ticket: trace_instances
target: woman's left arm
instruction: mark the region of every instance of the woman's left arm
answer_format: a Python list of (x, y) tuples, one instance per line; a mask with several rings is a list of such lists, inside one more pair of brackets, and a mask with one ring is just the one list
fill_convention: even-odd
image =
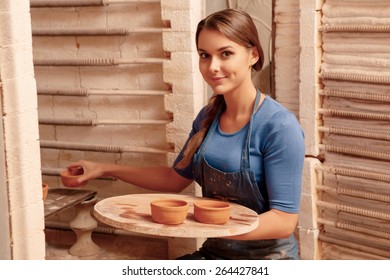
[(259, 223), (257, 228), (250, 232), (245, 234), (235, 236), (227, 237), (228, 239), (243, 240), (248, 240), (271, 239), (277, 239), (288, 238), (294, 231), (296, 227), (298, 219), (298, 214), (284, 212), (276, 209), (272, 209), (268, 211), (259, 215)]
[(304, 138), (303, 133), (299, 124), (295, 117), (290, 114), (282, 114), (273, 120), (268, 133), (263, 150), (264, 176), (268, 193), (269, 205), (269, 210), (263, 213), (259, 214), (259, 224), (257, 228), (249, 233), (230, 238), (245, 240), (270, 239), (279, 239), (289, 237), (294, 231), (297, 225), (300, 202), (303, 163), (305, 155)]

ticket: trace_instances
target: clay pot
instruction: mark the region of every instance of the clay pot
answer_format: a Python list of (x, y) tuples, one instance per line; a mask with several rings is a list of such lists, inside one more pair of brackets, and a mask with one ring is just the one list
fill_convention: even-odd
[(42, 196), (43, 201), (45, 201), (47, 197), (49, 188), (49, 185), (45, 183), (42, 183), (42, 193), (43, 191)]
[(163, 224), (171, 225), (175, 225), (183, 223), (186, 218), (189, 206), (187, 202), (183, 200), (171, 199), (162, 199), (160, 200), (155, 200), (150, 203), (151, 207), (151, 213), (153, 221)]
[(230, 218), (231, 206), (229, 203), (221, 201), (211, 200), (199, 200), (194, 202), (194, 216), (195, 220), (202, 223), (211, 224), (223, 224), (227, 223)]
[(67, 187), (76, 187), (74, 186), (80, 187), (85, 186), (88, 182), (89, 181), (84, 181), (82, 184), (78, 185), (77, 179), (82, 175), (84, 174), (84, 169), (81, 167), (72, 167), (61, 172), (61, 176), (62, 184)]

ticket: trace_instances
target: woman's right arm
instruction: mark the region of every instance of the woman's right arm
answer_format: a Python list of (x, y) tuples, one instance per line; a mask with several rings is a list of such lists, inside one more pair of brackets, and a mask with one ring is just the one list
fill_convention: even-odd
[(100, 163), (82, 160), (81, 160), (68, 166), (70, 168), (80, 166), (84, 168), (84, 173), (78, 180), (78, 185), (73, 186), (76, 187), (85, 181), (101, 177), (112, 177), (137, 186), (151, 190), (165, 192), (180, 192), (193, 181), (180, 175), (171, 167), (137, 167), (106, 163)]
[[(194, 180), (186, 178), (192, 176), (192, 165), (188, 166), (180, 172), (184, 175), (180, 175), (173, 167), (140, 167), (96, 162), (81, 160), (80, 161), (73, 163), (68, 166), (68, 169), (81, 166), (84, 170), (84, 174), (78, 180), (78, 184), (73, 187), (79, 186), (82, 182), (101, 177), (112, 177), (137, 186), (151, 190), (165, 192), (180, 192)], [(184, 147), (176, 159), (174, 166), (181, 158), (184, 150), (190, 138), (200, 130), (202, 120), (206, 117), (206, 105), (199, 113), (193, 123), (191, 131)]]

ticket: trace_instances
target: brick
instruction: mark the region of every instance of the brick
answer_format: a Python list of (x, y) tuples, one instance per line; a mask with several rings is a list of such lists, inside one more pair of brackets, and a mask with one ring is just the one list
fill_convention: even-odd
[(33, 65), (32, 50), (31, 46), (14, 46), (10, 47), (0, 48), (0, 61), (2, 61), (2, 66), (0, 75), (2, 78), (2, 80), (11, 79), (25, 78), (29, 78), (34, 77), (34, 70)]
[(3, 117), (4, 129), (4, 140), (6, 152), (8, 178), (17, 177), (24, 173), (33, 172), (40, 169), (39, 137), (38, 130), (38, 120), (36, 110), (28, 113), (7, 116)]
[(320, 132), (317, 130), (315, 125), (313, 125), (313, 121), (305, 119), (300, 119), (300, 123), (302, 127), (305, 132), (305, 135), (308, 135), (308, 140), (305, 140), (305, 150), (307, 155), (310, 155), (316, 157), (320, 154), (318, 144), (321, 138), (320, 136)]
[(30, 204), (27, 212), (25, 208), (17, 207), (11, 212), (12, 226), (13, 255), (13, 259), (18, 260), (32, 259), (39, 260), (45, 260), (45, 247), (44, 224), (44, 220), (43, 205), (42, 200), (34, 204)]
[(300, 97), (299, 106), (300, 104), (299, 113), (299, 120), (302, 127), (305, 133), (305, 140), (306, 154), (314, 156), (318, 156), (319, 152), (318, 147), (321, 137), (318, 127), (320, 123), (320, 116), (317, 111), (320, 105), (320, 99), (318, 93), (319, 85), (314, 83), (310, 84), (308, 83), (302, 84), (302, 82), (299, 86)]
[(162, 0), (160, 1), (161, 5), (161, 9), (164, 10), (189, 10), (194, 6), (193, 3), (195, 1), (187, 0)]
[(171, 56), (171, 60), (165, 61), (164, 62), (163, 66), (165, 74), (166, 73), (170, 73), (177, 74), (175, 73), (186, 74), (191, 74), (197, 71), (198, 59), (198, 55), (194, 53), (193, 53), (174, 52)]
[(32, 42), (31, 27), (30, 15), (27, 11), (24, 13), (20, 12), (16, 13), (7, 12), (3, 13), (0, 12), (0, 24), (1, 28), (0, 33), (0, 40), (2, 47), (6, 46), (19, 45), (24, 45), (31, 46)]
[(203, 17), (203, 13), (199, 12), (195, 13), (194, 12), (193, 10), (179, 10), (173, 9), (175, 10), (162, 10), (162, 19), (165, 21), (169, 21), (170, 23), (171, 29), (174, 31), (195, 31), (198, 23)]
[(304, 11), (307, 11), (320, 10), (323, 5), (325, 1), (326, 0), (300, 0), (299, 3), (299, 8)]
[(172, 85), (172, 88), (173, 92), (183, 94), (193, 94), (195, 90), (196, 86), (191, 76), (191, 75), (184, 73), (185, 74), (177, 73), (168, 73), (164, 72), (163, 75), (164, 82)]
[[(30, 8), (30, 1), (28, 0), (17, 0), (19, 1), (11, 0), (4, 0), (0, 1), (0, 13), (6, 12), (19, 13), (29, 12)], [(0, 17), (1, 19), (1, 15)]]
[(322, 45), (321, 37), (321, 33), (319, 31), (319, 27), (321, 24), (321, 12), (311, 11), (309, 12), (301, 12), (300, 15), (300, 36), (299, 34), (300, 41), (300, 45), (305, 47), (314, 45), (318, 47)]
[(303, 260), (317, 260), (321, 259), (321, 255), (320, 248), (318, 240), (319, 230), (313, 230), (301, 228), (299, 230), (299, 236), (300, 258)]
[(2, 85), (4, 94), (3, 97), (3, 114), (18, 114), (22, 113), (26, 111), (30, 111), (37, 110), (37, 101), (36, 86), (35, 79), (31, 77), (31, 78), (22, 79), (14, 80), (5, 80)]
[(9, 176), (8, 179), (9, 188), (10, 206), (11, 211), (15, 211), (16, 209), (28, 207), (32, 204), (38, 203), (42, 203), (42, 182), (40, 168), (35, 170), (29, 171), (24, 170), (24, 171), (15, 176)]
[(171, 31), (170, 29), (166, 29), (168, 30), (163, 31), (163, 47), (165, 51), (172, 52), (196, 52), (197, 50), (195, 40), (195, 33), (191, 32), (183, 32)]
[(314, 158), (305, 158), (304, 162), (302, 184), (302, 194), (309, 195), (313, 195), (316, 191), (316, 185), (321, 183), (321, 178), (316, 170), (316, 167), (321, 165), (321, 163), (318, 159)]
[(316, 204), (317, 200), (317, 193), (314, 193), (310, 195), (308, 194), (303, 193), (301, 196), (301, 204), (298, 223), (300, 227), (310, 229), (318, 229), (317, 220), (318, 213)]
[(318, 75), (320, 71), (321, 62), (322, 56), (322, 49), (315, 47), (302, 47), (300, 53), (300, 67), (299, 74), (301, 78), (301, 83), (317, 84), (319, 83), (319, 79)]
[(298, 11), (299, 9), (299, 1), (283, 0), (277, 0), (279, 1), (275, 1), (275, 13), (287, 12)]
[[(30, 172), (23, 170), (16, 176), (11, 175), (8, 179), (9, 187), (10, 214), (12, 226), (11, 234), (13, 242), (13, 259), (44, 259), (45, 244), (43, 231), (45, 226), (44, 223), (44, 215), (42, 197), (42, 185), (40, 168), (40, 163), (38, 159), (38, 168)], [(29, 234), (25, 234), (27, 231)]]

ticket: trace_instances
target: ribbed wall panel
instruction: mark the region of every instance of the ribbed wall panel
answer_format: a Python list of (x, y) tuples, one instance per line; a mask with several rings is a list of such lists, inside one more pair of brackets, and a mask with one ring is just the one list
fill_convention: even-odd
[(326, 0), (322, 8), (323, 15), (320, 30), (322, 34), (323, 59), (319, 76), (323, 85), (322, 92), (323, 100), (319, 113), (322, 117), (321, 130), (323, 134), (320, 146), (321, 155), (324, 159), (322, 168), (323, 176), (322, 186), (316, 187), (320, 194), (318, 204), (320, 216), (318, 220), (322, 225), (319, 239), (322, 243), (322, 259), (390, 259), (390, 216), (388, 215), (390, 190), (389, 185), (390, 171), (390, 50), (388, 46), (390, 39), (390, 2), (378, 1), (354, 1)]

